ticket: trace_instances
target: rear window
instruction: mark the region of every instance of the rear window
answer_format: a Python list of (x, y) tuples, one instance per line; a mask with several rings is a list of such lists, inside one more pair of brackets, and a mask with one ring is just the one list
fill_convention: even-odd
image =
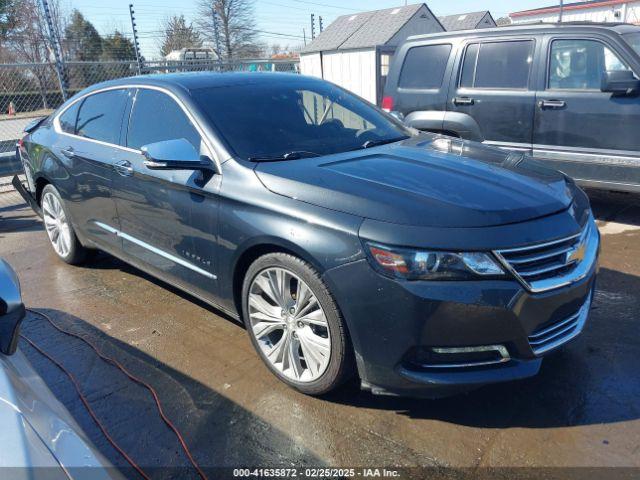
[(525, 89), (528, 87), (529, 76), (532, 63), (533, 41), (512, 41), (508, 42), (494, 42), (468, 45), (466, 52), (461, 77), (460, 86), (468, 88)]
[(405, 88), (426, 89), (439, 89), (442, 84), (447, 63), (452, 47), (450, 44), (442, 44), (416, 47), (410, 48), (406, 55), (403, 66), (400, 74), (399, 87)]

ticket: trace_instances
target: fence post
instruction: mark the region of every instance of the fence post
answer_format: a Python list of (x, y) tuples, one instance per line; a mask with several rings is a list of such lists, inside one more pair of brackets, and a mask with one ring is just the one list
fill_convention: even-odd
[(133, 41), (136, 58), (137, 67), (138, 75), (142, 75), (143, 63), (143, 58), (140, 52), (140, 50), (137, 32), (133, 7), (133, 4), (129, 4), (129, 9), (132, 29), (133, 37)]
[(67, 89), (65, 65), (63, 64), (62, 53), (56, 31), (54, 27), (49, 6), (47, 0), (42, 0), (42, 4), (49, 35), (50, 46), (53, 51), (55, 60), (55, 67), (63, 101), (67, 101)]

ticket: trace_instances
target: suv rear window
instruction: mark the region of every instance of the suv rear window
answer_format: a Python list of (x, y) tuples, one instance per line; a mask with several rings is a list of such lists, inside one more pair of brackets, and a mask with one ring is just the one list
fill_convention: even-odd
[(471, 44), (467, 47), (461, 77), (460, 86), (466, 88), (526, 89), (528, 85), (529, 75), (532, 63), (533, 41), (521, 41), (493, 42), (478, 44)]
[(399, 87), (405, 88), (426, 89), (439, 89), (442, 84), (447, 63), (452, 47), (449, 43), (440, 45), (430, 45), (410, 48), (406, 54), (403, 66), (400, 74)]

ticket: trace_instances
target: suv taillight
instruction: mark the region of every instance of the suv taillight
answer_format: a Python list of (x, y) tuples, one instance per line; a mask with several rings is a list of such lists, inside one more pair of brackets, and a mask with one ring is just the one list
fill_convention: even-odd
[(391, 112), (393, 110), (394, 102), (393, 97), (389, 96), (385, 96), (382, 100), (382, 109), (387, 112)]

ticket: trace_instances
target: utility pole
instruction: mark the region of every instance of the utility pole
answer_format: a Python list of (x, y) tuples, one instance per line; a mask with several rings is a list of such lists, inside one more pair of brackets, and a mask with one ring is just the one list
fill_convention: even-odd
[(559, 18), (558, 21), (560, 23), (562, 23), (563, 19), (563, 8), (564, 4), (563, 0), (560, 0)]
[(219, 23), (218, 14), (214, 6), (212, 6), (212, 15), (213, 21), (214, 37), (218, 58), (218, 62), (221, 72), (222, 70), (222, 56), (220, 40), (219, 29)]
[(313, 13), (310, 15), (311, 19), (311, 38), (312, 40), (315, 39), (315, 16)]
[(321, 34), (323, 31), (323, 20), (322, 16), (319, 16), (319, 30)]
[(307, 29), (303, 28), (303, 34), (304, 44), (306, 47), (307, 43), (306, 34), (306, 30)]
[(132, 29), (133, 37), (133, 41), (136, 58), (138, 76), (142, 74), (143, 64), (144, 59), (140, 53), (140, 48), (138, 38), (134, 13), (135, 13), (133, 9), (133, 4), (129, 4), (129, 9)]
[(55, 62), (55, 66), (60, 88), (63, 101), (67, 101), (67, 80), (65, 67), (62, 56), (62, 52), (56, 30), (54, 27), (53, 21), (48, 3), (48, 0), (42, 0), (43, 11), (44, 11), (49, 37), (49, 43), (54, 55)]

